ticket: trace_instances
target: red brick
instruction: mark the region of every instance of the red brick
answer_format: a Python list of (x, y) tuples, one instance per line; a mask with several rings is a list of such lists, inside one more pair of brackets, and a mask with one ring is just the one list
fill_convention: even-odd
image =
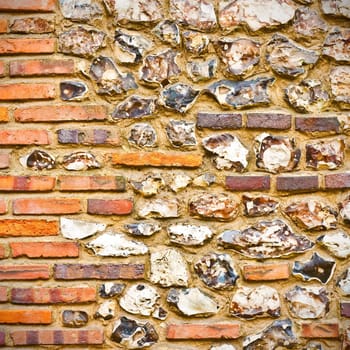
[(8, 291), (7, 287), (1, 286), (0, 287), (0, 302), (7, 302), (8, 300)]
[(276, 182), (276, 189), (279, 191), (302, 192), (306, 192), (315, 191), (319, 189), (319, 181), (317, 175), (309, 175), (311, 176), (305, 175), (306, 176), (301, 175), (297, 176), (278, 176)]
[(0, 39), (0, 55), (13, 54), (34, 54), (54, 53), (55, 47), (56, 39), (50, 38), (45, 39), (23, 38), (8, 38), (4, 39)]
[(15, 33), (23, 33), (27, 34), (30, 33), (35, 34), (50, 33), (54, 31), (54, 23), (52, 19), (48, 19), (37, 17), (24, 17), (26, 18), (21, 18), (15, 19), (12, 23), (10, 27), (10, 32)]
[(79, 199), (71, 198), (22, 198), (13, 200), (13, 213), (17, 215), (19, 214), (30, 215), (37, 215), (46, 214), (50, 215), (69, 214), (73, 214), (81, 212), (82, 208), (81, 203)]
[(5, 18), (0, 18), (0, 33), (6, 33), (8, 29), (8, 20)]
[(0, 0), (0, 11), (20, 11), (43, 12), (51, 12), (55, 10), (55, 8), (56, 0), (4, 0)]
[(0, 77), (2, 77), (6, 75), (6, 69), (7, 65), (2, 61), (0, 61)]
[(59, 176), (58, 181), (60, 191), (94, 191), (98, 190), (103, 191), (125, 191), (126, 185), (125, 178), (122, 176)]
[(107, 111), (106, 107), (102, 106), (93, 105), (65, 106), (56, 106), (41, 106), (31, 107), (17, 108), (14, 112), (14, 117), (17, 122), (50, 122), (73, 121), (84, 121), (105, 120), (107, 117)]
[(234, 113), (209, 113), (199, 112), (197, 116), (197, 122), (196, 126), (200, 129), (203, 128), (207, 128), (216, 130), (227, 129), (234, 129), (241, 128), (243, 125), (242, 118), (242, 114)]
[(5, 332), (1, 331), (0, 332), (0, 346), (5, 346), (6, 344), (6, 336)]
[(340, 312), (342, 317), (345, 317), (350, 318), (350, 302), (341, 302), (340, 305)]
[(0, 191), (50, 191), (54, 189), (55, 183), (55, 178), (48, 176), (12, 176), (8, 175), (6, 176), (0, 176)]
[(287, 263), (276, 263), (274, 264), (270, 264), (248, 265), (244, 265), (242, 268), (242, 273), (245, 280), (250, 281), (270, 281), (287, 279), (290, 277), (289, 264)]
[(0, 310), (0, 324), (48, 324), (52, 323), (52, 312), (49, 310), (34, 310), (30, 309), (22, 310), (16, 310), (12, 309), (10, 310)]
[(75, 71), (74, 60), (70, 59), (37, 59), (35, 60), (22, 60), (14, 61), (10, 62), (9, 67), (9, 72), (10, 76), (41, 76), (62, 75), (73, 74)]
[[(7, 122), (9, 121), (9, 117), (8, 108), (6, 107), (0, 107), (0, 122)], [(1, 61), (0, 63), (0, 71), (1, 69)]]
[(79, 244), (75, 242), (11, 242), (10, 246), (12, 253), (12, 257), (16, 258), (19, 257), (25, 256), (29, 258), (67, 258), (71, 257), (73, 258), (79, 256)]
[(0, 130), (0, 145), (47, 145), (50, 143), (48, 134), (47, 130), (29, 129), (20, 129), (12, 130), (8, 129)]
[(324, 176), (325, 182), (325, 188), (328, 189), (346, 189), (350, 188), (350, 173), (338, 173), (336, 174), (328, 174)]
[(264, 175), (260, 176), (260, 175), (237, 175), (233, 176), (226, 176), (225, 183), (226, 189), (233, 191), (251, 191), (270, 190), (270, 176)]
[(6, 200), (0, 199), (0, 214), (5, 214), (7, 211), (7, 205), (5, 201)]
[(196, 340), (203, 339), (207, 340), (211, 339), (215, 340), (224, 339), (237, 339), (240, 335), (240, 328), (239, 324), (230, 323), (202, 324), (193, 324), (188, 323), (184, 324), (168, 324), (166, 338), (170, 340)]
[(6, 256), (5, 246), (2, 244), (0, 244), (0, 259), (4, 259)]
[(274, 129), (285, 130), (291, 128), (291, 121), (292, 117), (290, 114), (276, 113), (247, 113), (247, 128), (264, 129), (268, 128), (269, 129)]
[(100, 279), (104, 280), (123, 279), (129, 280), (140, 279), (144, 278), (145, 266), (144, 264), (113, 264), (56, 264), (54, 267), (54, 278), (58, 280), (66, 280), (89, 279)]
[(0, 280), (24, 280), (49, 279), (50, 276), (49, 267), (48, 265), (0, 265)]
[(11, 302), (14, 304), (52, 304), (63, 303), (67, 304), (84, 303), (92, 302), (96, 301), (96, 289), (91, 287), (69, 287), (65, 288), (61, 287), (56, 287), (52, 288), (12, 288), (11, 293)]
[(103, 344), (104, 340), (103, 330), (89, 329), (80, 330), (72, 329), (67, 330), (65, 329), (61, 329), (57, 330), (21, 330), (13, 331), (9, 334), (15, 346), (22, 345), (81, 345), (85, 344), (88, 345), (92, 345)]
[(338, 338), (339, 336), (339, 324), (337, 323), (315, 322), (313, 323), (302, 323), (301, 326), (301, 336), (305, 338)]
[(76, 144), (89, 145), (110, 146), (108, 145), (117, 146), (121, 146), (121, 141), (118, 132), (114, 129), (93, 129), (59, 129), (57, 132), (58, 142), (62, 144)]
[(133, 203), (131, 200), (123, 199), (110, 200), (94, 199), (88, 199), (88, 204), (87, 211), (89, 214), (108, 215), (126, 215), (131, 213), (133, 209)]
[(33, 83), (31, 84), (27, 83), (23, 84), (18, 82), (17, 84), (4, 84), (0, 85), (0, 100), (4, 101), (11, 100), (42, 100), (51, 99), (55, 98), (56, 94), (56, 89), (54, 84), (44, 83)]
[(306, 132), (321, 132), (340, 133), (340, 123), (337, 117), (296, 117), (295, 122), (295, 127), (297, 131)]
[(0, 153), (0, 169), (5, 169), (9, 167), (10, 163), (10, 157), (9, 153), (1, 152)]
[(0, 220), (0, 237), (10, 237), (41, 236), (53, 236), (59, 234), (59, 225), (58, 221), (37, 220), (9, 219)]

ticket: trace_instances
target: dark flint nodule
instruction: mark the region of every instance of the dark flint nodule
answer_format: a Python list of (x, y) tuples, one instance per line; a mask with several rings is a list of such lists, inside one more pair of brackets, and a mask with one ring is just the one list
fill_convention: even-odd
[(99, 291), (99, 296), (103, 298), (110, 298), (121, 295), (125, 287), (125, 284), (119, 283), (108, 282), (101, 285), (100, 284)]
[(84, 97), (85, 94), (87, 93), (88, 89), (86, 84), (82, 82), (72, 81), (62, 81), (60, 84), (60, 96), (62, 100), (67, 101), (74, 100), (78, 100)]
[(77, 328), (85, 326), (88, 322), (89, 317), (88, 316), (87, 312), (78, 310), (64, 310), (62, 313), (62, 322), (65, 327)]
[(29, 168), (33, 168), (38, 170), (49, 169), (53, 169), (55, 166), (55, 159), (48, 153), (44, 151), (38, 150), (36, 150), (32, 152), (26, 157), (25, 165)]
[(118, 104), (112, 114), (112, 118), (115, 120), (124, 119), (133, 119), (145, 117), (150, 116), (154, 113), (155, 109), (155, 99), (153, 98), (142, 97), (137, 95), (132, 95), (125, 100)]

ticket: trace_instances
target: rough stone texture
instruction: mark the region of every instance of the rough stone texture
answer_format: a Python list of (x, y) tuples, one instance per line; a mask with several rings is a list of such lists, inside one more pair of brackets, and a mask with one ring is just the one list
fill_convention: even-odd
[(178, 224), (172, 224), (167, 227), (168, 234), (171, 242), (187, 246), (193, 246), (202, 245), (213, 236), (213, 233), (208, 226), (200, 226), (192, 225), (184, 223), (180, 223)]
[(321, 0), (321, 8), (324, 14), (329, 15), (339, 16), (343, 16), (349, 18), (350, 18), (350, 6), (346, 0)]
[(61, 12), (64, 17), (73, 21), (82, 22), (87, 22), (93, 19), (102, 17), (102, 8), (99, 4), (94, 1), (90, 0), (61, 0), (59, 1)]
[(164, 179), (159, 175), (153, 174), (148, 174), (147, 176), (139, 181), (133, 180), (130, 181), (131, 185), (135, 191), (140, 193), (145, 197), (150, 197), (159, 193), (160, 191), (165, 185)]
[(338, 102), (343, 109), (348, 109), (350, 105), (350, 66), (338, 66), (333, 68), (330, 72), (331, 91), (334, 99), (334, 101)]
[(209, 80), (215, 77), (217, 72), (217, 68), (218, 64), (216, 58), (209, 58), (209, 59), (205, 61), (201, 60), (196, 60), (188, 61), (186, 67), (188, 74), (193, 81), (196, 82)]
[(330, 57), (336, 61), (341, 62), (350, 62), (350, 49), (348, 43), (350, 39), (350, 29), (343, 29), (336, 27), (328, 34), (324, 43), (322, 53), (326, 56)]
[(279, 205), (278, 201), (274, 200), (274, 199), (267, 196), (264, 196), (252, 197), (248, 195), (244, 195), (242, 196), (242, 200), (244, 207), (244, 213), (246, 216), (253, 217), (263, 216), (268, 215), (275, 212), (279, 206)]
[(72, 310), (64, 310), (62, 313), (62, 325), (66, 327), (77, 328), (85, 326), (88, 322), (89, 318), (87, 313), (88, 312), (76, 310), (78, 311)]
[(137, 212), (139, 217), (142, 218), (152, 217), (155, 218), (175, 218), (180, 216), (179, 209), (179, 203), (177, 199), (158, 198), (153, 200), (145, 201), (139, 203)]
[(195, 134), (195, 125), (193, 122), (189, 122), (182, 120), (170, 120), (166, 127), (167, 136), (170, 142), (174, 147), (178, 148), (196, 146), (197, 142)]
[(340, 232), (326, 234), (319, 237), (318, 236), (317, 243), (318, 243), (325, 247), (332, 255), (338, 258), (346, 258), (350, 256), (350, 236), (348, 235), (343, 231), (338, 231)]
[(337, 280), (337, 285), (344, 295), (350, 296), (350, 268), (346, 268), (341, 274)]
[(39, 150), (35, 150), (30, 153), (21, 157), (19, 160), (22, 166), (29, 168), (36, 169), (34, 170), (53, 169), (55, 166), (55, 158), (47, 152)]
[(139, 124), (134, 124), (130, 131), (128, 139), (129, 143), (130, 143), (136, 146), (143, 147), (155, 147), (156, 145), (157, 139), (157, 135), (155, 130), (150, 124), (144, 123), (137, 123)]
[(305, 6), (298, 8), (295, 12), (295, 16), (293, 22), (293, 28), (297, 34), (301, 37), (308, 39), (313, 39), (317, 36), (321, 35), (326, 32), (328, 27), (326, 23), (318, 14), (318, 12)]
[(150, 116), (154, 113), (156, 107), (154, 98), (149, 98), (143, 97), (136, 95), (132, 95), (124, 101), (117, 105), (112, 114), (112, 118), (117, 121), (121, 119), (134, 119)]
[(87, 221), (71, 219), (62, 217), (60, 220), (60, 227), (62, 235), (66, 238), (71, 239), (83, 239), (91, 236), (106, 229), (107, 225), (103, 223), (87, 222)]
[(60, 96), (62, 100), (66, 101), (70, 101), (74, 100), (78, 101), (82, 100), (87, 97), (88, 90), (88, 86), (83, 82), (73, 81), (62, 81), (60, 84)]

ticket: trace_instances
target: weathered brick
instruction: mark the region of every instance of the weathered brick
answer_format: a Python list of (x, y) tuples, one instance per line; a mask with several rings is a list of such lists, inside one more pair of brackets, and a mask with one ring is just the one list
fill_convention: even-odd
[(75, 198), (22, 198), (13, 200), (13, 213), (16, 215), (22, 214), (27, 215), (34, 215), (49, 214), (53, 215), (66, 214), (75, 214), (81, 212), (82, 208), (80, 200)]
[(45, 280), (50, 278), (49, 266), (48, 265), (0, 265), (0, 280), (30, 280), (43, 279)]
[(340, 313), (342, 317), (345, 317), (350, 318), (350, 302), (346, 302), (342, 301), (341, 303), (340, 301)]
[(65, 329), (60, 329), (58, 330), (18, 330), (10, 332), (10, 336), (15, 346), (22, 345), (92, 345), (103, 344), (104, 340), (103, 330), (89, 329), (80, 330), (72, 329), (67, 330)]
[(319, 180), (317, 175), (313, 175), (307, 176), (309, 175), (302, 176), (304, 175), (298, 175), (300, 176), (294, 175), (296, 176), (278, 176), (276, 182), (276, 189), (279, 191), (307, 192), (319, 190)]
[(325, 184), (325, 188), (328, 189), (346, 189), (350, 188), (350, 173), (346, 173), (328, 174), (324, 176)]
[(301, 336), (305, 338), (338, 338), (339, 336), (339, 324), (337, 323), (315, 322), (313, 323), (302, 323), (301, 326)]
[(0, 77), (2, 77), (6, 75), (7, 65), (4, 63), (6, 62), (0, 61)]
[(33, 219), (29, 220), (17, 219), (4, 219), (0, 221), (0, 237), (7, 237), (42, 236), (53, 236), (59, 234), (59, 225), (58, 221), (38, 220)]
[(199, 324), (187, 323), (185, 324), (169, 324), (167, 328), (166, 334), (166, 338), (170, 340), (195, 340), (204, 339), (208, 340), (211, 339), (215, 340), (222, 339), (237, 339), (240, 335), (240, 328), (239, 324), (229, 323), (203, 324)]
[(250, 281), (272, 281), (277, 280), (288, 279), (290, 275), (289, 264), (287, 263), (278, 263), (274, 264), (270, 264), (248, 265), (244, 265), (242, 268), (242, 273), (245, 280)]
[(58, 142), (62, 144), (71, 144), (94, 145), (98, 145), (105, 146), (109, 145), (113, 146), (117, 146), (121, 145), (121, 141), (119, 135), (116, 130), (98, 129), (61, 129), (57, 131)]
[(38, 59), (34, 60), (23, 60), (11, 61), (9, 65), (9, 72), (10, 76), (41, 76), (62, 75), (73, 74), (75, 70), (74, 60), (70, 59)]
[(264, 129), (274, 129), (285, 130), (291, 128), (291, 123), (292, 117), (290, 114), (278, 113), (247, 113), (247, 128)]
[(340, 123), (337, 117), (296, 117), (295, 122), (295, 127), (297, 131), (304, 132), (323, 132), (338, 133), (341, 131), (340, 127)]
[(49, 310), (35, 310), (31, 309), (21, 310), (16, 310), (12, 309), (10, 310), (0, 310), (0, 324), (48, 324), (52, 323), (52, 312)]
[(0, 286), (0, 301), (1, 303), (9, 301), (8, 300), (8, 288), (4, 286)]
[(133, 209), (133, 201), (126, 199), (107, 200), (99, 199), (88, 199), (87, 210), (88, 214), (109, 215), (126, 215), (131, 213)]
[(5, 152), (0, 152), (0, 169), (5, 169), (9, 167), (10, 163), (10, 157), (9, 153)]
[(234, 129), (241, 128), (243, 125), (242, 118), (242, 114), (236, 113), (209, 113), (199, 112), (197, 115), (197, 122), (196, 124), (197, 128), (206, 128), (218, 130), (225, 129)]
[(34, 100), (42, 100), (51, 99), (55, 98), (56, 94), (56, 89), (54, 84), (44, 83), (31, 83), (33, 84), (25, 83), (18, 83), (16, 84), (4, 84), (0, 85), (0, 100), (4, 101), (11, 100), (25, 100), (29, 99)]
[(251, 191), (270, 190), (270, 176), (266, 175), (235, 175), (233, 176), (226, 176), (225, 185), (226, 189), (233, 191)]
[(5, 200), (1, 199), (0, 200), (0, 214), (5, 214), (7, 211), (7, 205)]
[(11, 302), (14, 304), (50, 304), (65, 303), (67, 304), (84, 303), (92, 302), (96, 301), (96, 289), (91, 287), (65, 287), (43, 288), (37, 287), (39, 288), (12, 288), (11, 293)]
[(19, 11), (42, 12), (50, 12), (54, 11), (56, 2), (56, 0), (29, 0), (31, 1), (25, 0), (0, 0), (0, 11)]
[(24, 256), (30, 258), (60, 258), (79, 257), (79, 244), (75, 242), (11, 242), (10, 246), (12, 253), (12, 257), (16, 258)]
[(103, 191), (125, 191), (126, 187), (126, 182), (124, 176), (59, 176), (58, 181), (60, 191), (94, 191), (98, 190)]
[(0, 332), (0, 346), (5, 346), (6, 344), (6, 336), (5, 332), (1, 331)]
[(47, 145), (50, 143), (49, 136), (47, 130), (29, 129), (20, 129), (12, 130), (8, 129), (0, 130), (0, 145)]
[(0, 244), (0, 259), (4, 259), (6, 256), (5, 246), (2, 244)]
[(105, 280), (122, 279), (131, 280), (144, 278), (145, 267), (144, 264), (113, 264), (56, 264), (54, 267), (54, 278), (58, 280), (65, 280), (88, 279), (100, 279)]
[(0, 39), (0, 55), (13, 54), (35, 54), (54, 53), (55, 49), (56, 39), (50, 38), (45, 39), (23, 38), (7, 38), (5, 39)]
[(8, 20), (5, 18), (0, 18), (0, 33), (6, 33), (8, 29)]
[[(0, 107), (0, 122), (7, 122), (9, 121), (9, 117), (8, 108), (6, 107)], [(0, 68), (1, 70), (1, 66)]]
[(17, 108), (14, 112), (14, 117), (17, 122), (50, 122), (73, 121), (86, 121), (105, 120), (107, 117), (107, 110), (105, 106), (90, 105), (68, 106), (57, 106), (53, 105), (51, 106), (43, 106), (29, 107)]
[(54, 24), (52, 19), (49, 19), (37, 17), (27, 17), (25, 18), (20, 18), (16, 19), (11, 23), (10, 28), (10, 32), (15, 33), (29, 33), (36, 34), (49, 33), (54, 31)]
[(112, 165), (141, 166), (166, 167), (190, 167), (188, 168), (199, 167), (202, 163), (202, 156), (198, 154), (184, 153), (174, 153), (152, 152), (132, 152), (128, 153), (114, 153), (110, 155), (111, 159)]
[(0, 176), (0, 191), (51, 191), (55, 186), (55, 178), (48, 176), (14, 176), (9, 175), (5, 176)]

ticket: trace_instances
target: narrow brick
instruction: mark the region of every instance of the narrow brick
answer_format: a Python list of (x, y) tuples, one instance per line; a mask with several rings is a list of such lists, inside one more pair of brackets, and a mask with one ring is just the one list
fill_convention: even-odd
[(57, 131), (58, 142), (62, 144), (75, 144), (88, 145), (111, 146), (121, 146), (121, 141), (119, 135), (115, 129), (61, 129)]
[(276, 187), (278, 191), (304, 192), (308, 192), (315, 191), (319, 189), (319, 180), (317, 175), (303, 176), (302, 175), (298, 176), (278, 176), (276, 182)]
[(337, 117), (296, 117), (295, 122), (295, 127), (297, 131), (304, 132), (323, 132), (340, 133), (340, 123)]
[(29, 0), (31, 1), (25, 0), (0, 0), (0, 11), (19, 11), (42, 12), (51, 12), (55, 10), (55, 8), (56, 0)]
[(305, 338), (338, 338), (339, 336), (339, 324), (337, 323), (315, 322), (313, 323), (302, 323), (301, 326), (301, 336)]
[(45, 280), (50, 278), (49, 265), (0, 265), (0, 280), (30, 280), (43, 279)]
[(140, 279), (144, 278), (145, 267), (144, 264), (56, 264), (54, 267), (54, 278), (57, 280), (65, 280), (88, 279), (99, 279), (103, 280), (124, 279), (129, 280)]
[(47, 145), (50, 143), (48, 134), (47, 130), (29, 129), (18, 129), (14, 130), (4, 129), (0, 131), (0, 145)]
[(5, 214), (7, 211), (7, 205), (5, 200), (1, 199), (0, 200), (0, 214)]
[(58, 181), (60, 191), (98, 191), (125, 191), (126, 187), (126, 182), (124, 176), (59, 176)]
[(128, 153), (114, 153), (110, 155), (111, 159), (112, 165), (139, 166), (167, 167), (187, 167), (191, 168), (198, 167), (202, 164), (202, 156), (198, 154), (186, 153), (174, 153), (152, 152), (137, 152), (133, 153), (132, 152)]
[(226, 176), (225, 185), (226, 189), (233, 191), (253, 191), (270, 190), (270, 176), (266, 175), (236, 175), (234, 176)]
[[(8, 108), (6, 107), (0, 107), (0, 122), (7, 122), (9, 121), (9, 117)], [(1, 68), (0, 66), (0, 71), (1, 69)], [(1, 62), (0, 64), (1, 65)]]
[(75, 214), (81, 212), (82, 208), (80, 200), (75, 198), (22, 198), (13, 200), (13, 214), (17, 215), (21, 214), (28, 215), (40, 215), (45, 214), (49, 215), (70, 214)]
[(54, 189), (55, 183), (55, 178), (48, 176), (13, 176), (7, 175), (9, 176), (0, 176), (0, 191), (50, 191)]
[(48, 19), (39, 17), (26, 17), (24, 18), (18, 18), (13, 21), (10, 26), (10, 33), (36, 34), (50, 33), (54, 31), (54, 23), (52, 19)]
[(167, 328), (166, 338), (170, 340), (197, 340), (201, 339), (208, 340), (231, 339), (237, 339), (240, 335), (240, 328), (239, 324), (230, 323), (204, 324), (193, 324), (188, 323), (184, 324), (169, 324)]
[(2, 259), (6, 258), (6, 253), (5, 246), (2, 244), (0, 244), (0, 259)]
[(9, 73), (11, 77), (18, 76), (45, 76), (62, 75), (73, 74), (75, 71), (74, 60), (70, 59), (37, 59), (35, 60), (19, 60), (10, 62), (9, 67)]
[(7, 64), (6, 66), (5, 62), (1, 61), (0, 61), (0, 77), (2, 77), (6, 75)]
[(96, 289), (91, 287), (69, 287), (65, 288), (61, 287), (47, 288), (41, 288), (12, 288), (11, 293), (11, 303), (16, 304), (52, 304), (63, 303), (67, 304), (86, 303), (92, 302), (96, 301)]
[(11, 242), (10, 246), (12, 254), (12, 257), (16, 258), (24, 256), (30, 258), (73, 258), (79, 256), (79, 244), (75, 242)]
[(340, 301), (340, 313), (342, 317), (345, 317), (350, 318), (350, 302), (346, 302), (342, 301), (341, 303)]
[(5, 39), (0, 39), (0, 55), (21, 54), (37, 54), (54, 53), (55, 49), (56, 39), (52, 38), (43, 39), (25, 38), (7, 38)]
[(5, 18), (0, 18), (0, 33), (6, 33), (8, 29), (8, 20)]
[(30, 309), (22, 310), (16, 310), (12, 309), (10, 310), (0, 310), (0, 324), (48, 324), (52, 323), (52, 312), (49, 310), (34, 310)]
[(56, 89), (54, 84), (44, 83), (31, 83), (33, 84), (25, 83), (26, 84), (20, 83), (15, 84), (4, 84), (0, 85), (0, 100), (5, 101), (11, 101), (11, 100), (15, 101), (26, 100), (30, 99), (31, 100), (42, 100), (51, 99), (55, 98), (56, 94)]
[(5, 332), (1, 331), (0, 332), (0, 346), (5, 346), (6, 344), (6, 336)]
[(123, 199), (110, 200), (96, 199), (88, 199), (87, 210), (88, 214), (107, 215), (127, 215), (131, 213), (133, 209), (133, 203), (131, 200)]
[(328, 189), (346, 189), (350, 188), (350, 173), (338, 173), (336, 174), (328, 174), (324, 176), (325, 182), (325, 188)]
[(0, 286), (0, 302), (3, 303), (8, 301), (8, 288), (3, 286)]
[(291, 128), (291, 123), (292, 117), (290, 114), (278, 113), (247, 113), (247, 128), (264, 129), (271, 129), (286, 130)]
[(5, 152), (0, 152), (0, 169), (5, 169), (9, 167), (10, 163), (10, 157), (9, 153)]
[(81, 330), (73, 329), (65, 330), (67, 329), (61, 329), (57, 330), (18, 330), (10, 332), (10, 336), (15, 346), (22, 345), (96, 345), (103, 344), (104, 340), (103, 330), (89, 329), (85, 329)]
[(242, 268), (242, 273), (245, 280), (250, 281), (267, 281), (282, 280), (290, 278), (289, 263), (277, 263), (275, 264), (270, 264), (248, 265), (244, 265)]
[(199, 112), (197, 115), (197, 121), (196, 125), (198, 129), (207, 128), (216, 130), (227, 129), (235, 129), (242, 128), (243, 124), (242, 119), (242, 114), (238, 113), (209, 113)]
[(32, 220), (16, 219), (4, 219), (0, 221), (0, 237), (18, 237), (33, 236), (31, 237), (40, 236), (54, 236), (59, 234), (59, 225), (58, 221), (41, 220), (37, 220), (33, 219)]

